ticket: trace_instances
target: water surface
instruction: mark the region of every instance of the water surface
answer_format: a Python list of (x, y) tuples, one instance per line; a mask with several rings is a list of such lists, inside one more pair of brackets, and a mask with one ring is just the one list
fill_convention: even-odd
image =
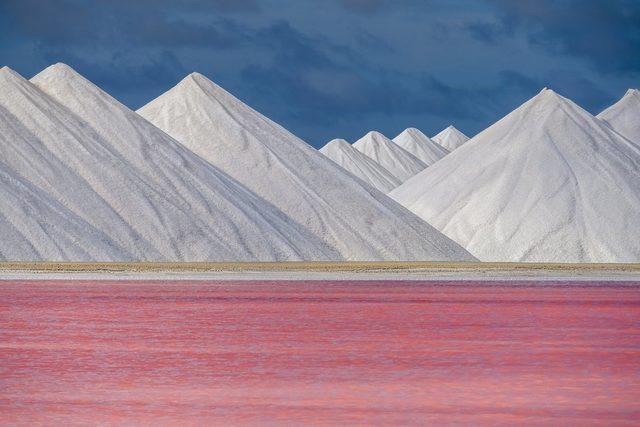
[(628, 425), (640, 421), (640, 283), (602, 282), (585, 284), (521, 283), (506, 285), (465, 282), (295, 282), (221, 281), (214, 282), (0, 281), (0, 421), (5, 425), (141, 424), (146, 425), (263, 424), (419, 424), (512, 425), (516, 423), (566, 425)]

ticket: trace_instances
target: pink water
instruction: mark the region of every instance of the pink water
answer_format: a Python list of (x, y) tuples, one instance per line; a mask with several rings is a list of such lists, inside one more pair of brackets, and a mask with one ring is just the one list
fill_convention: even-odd
[(0, 422), (5, 425), (89, 425), (102, 424), (153, 425), (235, 425), (424, 424), (501, 425), (526, 424), (579, 425), (627, 425), (640, 423), (640, 284), (593, 283), (589, 286), (544, 286), (540, 283), (488, 287), (477, 283), (337, 282), (32, 282), (0, 281)]

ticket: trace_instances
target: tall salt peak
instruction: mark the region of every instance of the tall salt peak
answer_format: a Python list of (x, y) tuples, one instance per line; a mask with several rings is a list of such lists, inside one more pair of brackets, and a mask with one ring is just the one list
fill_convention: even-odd
[(354, 176), (278, 124), (254, 110), (197, 72), (188, 76), (167, 92), (138, 110), (140, 114), (190, 149), (261, 197), (275, 205), (287, 215), (339, 252), (344, 259), (357, 260), (474, 259), (468, 253), (424, 222), (381, 193)]
[(399, 180), (403, 182), (426, 168), (428, 166), (415, 156), (404, 149), (392, 141), (379, 131), (371, 131), (354, 143), (353, 147), (369, 157), (391, 173)]
[[(0, 165), (0, 237), (0, 259), (14, 261), (85, 261), (100, 260), (105, 261), (132, 260), (132, 254), (108, 236), (78, 216), (43, 188), (37, 185), (37, 179), (33, 179), (42, 169), (41, 164), (49, 166), (57, 162), (38, 151), (42, 144), (20, 119), (22, 115), (30, 119), (48, 109), (50, 100), (42, 99), (37, 89), (15, 71), (5, 66), (0, 69)], [(54, 173), (43, 177), (50, 180), (63, 179), (58, 174)], [(24, 167), (16, 168), (16, 162)]]
[(431, 165), (445, 156), (450, 152), (433, 141), (421, 131), (415, 127), (411, 127), (406, 129), (394, 138), (392, 141), (416, 157), (428, 166)]
[(409, 180), (391, 192), (390, 196), (429, 222), (484, 261), (597, 262), (632, 262), (640, 258), (640, 147), (617, 133), (579, 106), (549, 89), (545, 89), (528, 101), (434, 165)]
[(388, 171), (352, 146), (345, 139), (334, 139), (318, 150), (323, 154), (340, 166), (360, 179), (382, 192), (387, 193), (402, 183)]
[[(340, 259), (339, 255), (323, 242), (275, 208), (184, 147), (140, 116), (123, 105), (66, 65), (57, 64), (43, 71), (32, 79), (33, 85), (48, 99), (60, 106), (49, 117), (41, 118), (41, 128), (51, 128), (43, 137), (52, 159), (63, 159), (67, 169), (58, 180), (43, 180), (42, 185), (46, 185), (76, 213), (110, 235), (114, 235), (127, 248), (131, 248), (137, 260), (202, 261), (275, 261), (316, 259)], [(63, 177), (82, 190), (76, 193), (65, 187)], [(64, 127), (47, 122), (53, 117), (65, 123)], [(99, 204), (103, 213), (91, 206)], [(115, 220), (126, 229), (114, 225)]]

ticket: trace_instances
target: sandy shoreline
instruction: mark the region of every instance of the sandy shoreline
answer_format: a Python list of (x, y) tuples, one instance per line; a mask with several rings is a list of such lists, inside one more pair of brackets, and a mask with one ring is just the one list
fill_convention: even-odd
[(462, 263), (428, 262), (298, 262), (276, 263), (53, 263), (9, 262), (0, 264), (0, 279), (93, 279), (152, 280), (156, 279), (187, 280), (342, 280), (525, 280), (613, 280), (628, 281), (640, 280), (640, 264), (564, 264), (542, 263)]

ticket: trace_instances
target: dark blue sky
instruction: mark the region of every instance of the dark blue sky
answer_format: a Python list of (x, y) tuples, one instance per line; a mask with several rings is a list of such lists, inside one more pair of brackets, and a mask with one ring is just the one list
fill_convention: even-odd
[(377, 129), (392, 137), (406, 127), (415, 126), (431, 135), (451, 123), (472, 136), (548, 85), (594, 113), (621, 97), (628, 87), (640, 87), (640, 1), (536, 0), (171, 0), (0, 0), (0, 62), (29, 77), (51, 63), (64, 61), (135, 110), (163, 92), (191, 71), (201, 72), (255, 108), (317, 147), (337, 136), (353, 141), (369, 130)]

